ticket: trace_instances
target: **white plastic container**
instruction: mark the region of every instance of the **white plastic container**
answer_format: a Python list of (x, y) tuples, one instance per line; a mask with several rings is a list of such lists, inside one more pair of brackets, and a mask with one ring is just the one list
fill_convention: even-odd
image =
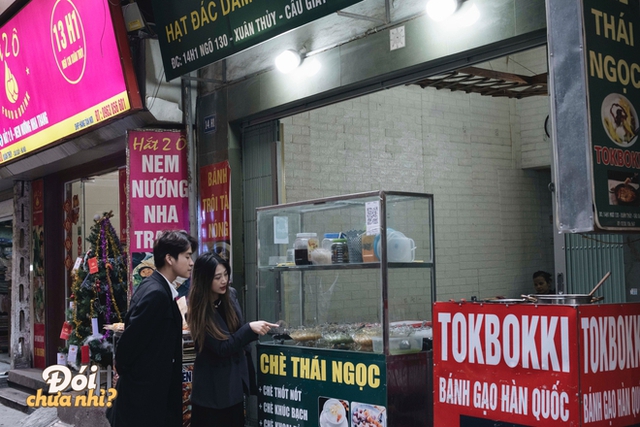
[[(407, 237), (402, 233), (389, 228), (387, 231), (387, 258), (389, 262), (413, 262), (415, 258), (416, 245), (413, 239)], [(379, 234), (375, 236), (374, 245), (374, 250), (376, 258), (379, 260), (381, 259), (381, 239)]]

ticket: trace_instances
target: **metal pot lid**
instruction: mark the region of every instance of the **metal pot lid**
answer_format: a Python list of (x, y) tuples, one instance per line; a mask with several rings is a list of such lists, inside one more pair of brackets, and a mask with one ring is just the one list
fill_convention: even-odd
[(523, 298), (515, 298), (511, 299), (507, 298), (487, 298), (485, 299), (480, 299), (479, 302), (490, 303), (508, 304), (521, 303), (528, 302)]

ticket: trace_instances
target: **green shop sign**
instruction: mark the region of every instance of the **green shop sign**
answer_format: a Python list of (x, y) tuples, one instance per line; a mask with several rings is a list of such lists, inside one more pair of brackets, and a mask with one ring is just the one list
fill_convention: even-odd
[(262, 427), (336, 427), (373, 425), (387, 427), (387, 377), (385, 356), (380, 354), (272, 345), (258, 345), (258, 355), (259, 417)]
[(167, 81), (200, 68), (290, 30), (359, 2), (360, 0), (186, 0), (178, 1), (152, 0), (156, 25)]
[(638, 109), (640, 105), (640, 41), (636, 41), (636, 34), (640, 29), (640, 14), (638, 1), (628, 0), (604, 1), (598, 0), (583, 0), (585, 49), (591, 143), (591, 152), (596, 225), (601, 229), (612, 230), (627, 230), (640, 229), (640, 154)]

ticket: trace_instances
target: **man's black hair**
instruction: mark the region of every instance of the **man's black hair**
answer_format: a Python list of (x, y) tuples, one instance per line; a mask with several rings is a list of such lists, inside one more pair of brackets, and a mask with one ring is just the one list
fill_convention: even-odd
[(194, 252), (197, 250), (198, 244), (197, 240), (186, 232), (184, 231), (170, 230), (162, 233), (155, 241), (153, 250), (154, 262), (157, 270), (165, 266), (165, 258), (167, 254), (177, 259), (180, 253), (182, 253), (190, 249)]

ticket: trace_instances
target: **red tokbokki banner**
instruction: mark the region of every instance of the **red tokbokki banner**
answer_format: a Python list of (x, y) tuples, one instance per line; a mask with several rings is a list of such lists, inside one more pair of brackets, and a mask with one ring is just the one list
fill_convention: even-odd
[(592, 304), (579, 306), (579, 330), (580, 392), (582, 399), (581, 421), (583, 425), (602, 427), (607, 426), (624, 426), (637, 425), (640, 421), (640, 303), (631, 304)]
[(580, 368), (578, 358), (578, 322), (576, 308), (568, 306), (523, 304), (452, 303), (438, 302), (434, 305), (433, 335), (434, 361), (434, 426), (461, 426), (484, 425), (480, 420), (487, 420), (524, 425), (559, 426), (578, 421), (582, 417), (579, 409), (578, 382)]

